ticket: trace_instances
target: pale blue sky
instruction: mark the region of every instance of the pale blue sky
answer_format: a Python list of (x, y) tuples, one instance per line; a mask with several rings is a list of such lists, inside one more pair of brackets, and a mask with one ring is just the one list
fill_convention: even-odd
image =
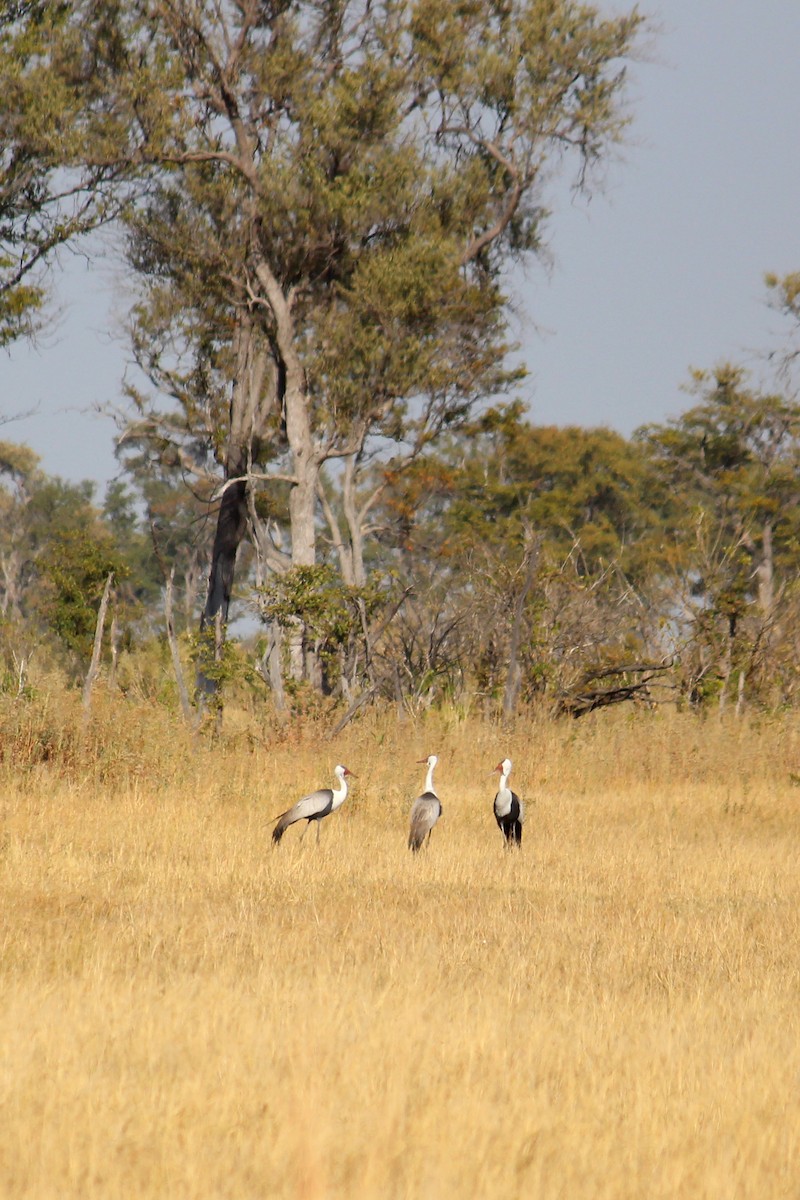
[[(622, 160), (610, 166), (605, 188), (590, 201), (566, 198), (551, 222), (551, 270), (534, 265), (518, 283), (516, 333), (531, 374), (523, 392), (536, 423), (609, 425), (628, 435), (638, 425), (676, 415), (691, 402), (681, 390), (691, 366), (709, 367), (726, 358), (740, 362), (762, 375), (759, 353), (777, 344), (781, 322), (767, 307), (763, 274), (800, 270), (800, 0), (657, 0), (641, 6), (662, 26), (645, 61), (632, 68), (630, 93), (633, 124)], [(37, 349), (22, 344), (0, 357), (0, 415), (38, 407), (36, 414), (2, 427), (3, 439), (27, 442), (41, 457), (45, 471), (73, 480), (91, 478), (103, 483), (115, 474), (112, 424), (91, 411), (104, 403), (117, 403), (127, 354), (113, 336), (116, 301), (110, 269), (89, 269), (82, 258), (65, 255), (59, 291), (61, 315), (56, 328)]]

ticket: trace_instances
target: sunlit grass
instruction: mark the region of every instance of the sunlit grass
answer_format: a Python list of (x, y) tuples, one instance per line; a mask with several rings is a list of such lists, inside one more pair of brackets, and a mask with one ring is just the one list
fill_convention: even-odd
[[(774, 1197), (795, 1195), (800, 1164), (800, 887), (797, 860), (800, 790), (789, 779), (800, 763), (798, 726), (614, 713), (558, 726), (522, 723), (505, 735), (491, 725), (442, 717), (415, 724), (370, 718), (331, 743), (309, 730), (237, 732), (215, 748), (192, 742), (162, 717), (126, 717), (101, 709), (82, 752), (77, 732), (67, 767), (59, 756), (27, 764), (7, 742), (2, 765), (1, 1194), (17, 1197), (587, 1197)], [(322, 824), (320, 846), (294, 826), (273, 851), (269, 820), (303, 792), (325, 783), (340, 760), (359, 776), (343, 809)], [(504, 753), (514, 758), (513, 784), (529, 803), (522, 853), (505, 852), (491, 813), (492, 768)], [(425, 777), (415, 760), (433, 751), (441, 756), (436, 779), (445, 810), (426, 850), (415, 858), (406, 849), (408, 810)]]

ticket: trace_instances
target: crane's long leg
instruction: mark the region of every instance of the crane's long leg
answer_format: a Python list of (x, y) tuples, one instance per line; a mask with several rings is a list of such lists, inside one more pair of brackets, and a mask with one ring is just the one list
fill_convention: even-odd
[(310, 820), (308, 820), (299, 840), (301, 843), (305, 836), (311, 823)]
[(320, 833), (321, 821), (317, 819), (316, 824), (317, 828), (316, 835), (316, 844), (319, 845), (320, 839)]

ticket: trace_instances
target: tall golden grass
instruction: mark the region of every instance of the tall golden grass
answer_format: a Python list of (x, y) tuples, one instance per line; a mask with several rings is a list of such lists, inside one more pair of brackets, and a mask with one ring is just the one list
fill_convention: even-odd
[[(800, 1185), (800, 792), (790, 777), (800, 769), (800, 728), (794, 719), (703, 721), (689, 715), (609, 713), (557, 725), (520, 721), (511, 731), (445, 714), (414, 723), (368, 716), (330, 742), (308, 727), (262, 728), (243, 718), (217, 743), (194, 744), (164, 711), (101, 697), (85, 731), (75, 703), (63, 697), (0, 712), (2, 804), (2, 959), (0, 1087), (0, 1194), (11, 1197), (350, 1198), (720, 1198), (797, 1196)], [(301, 843), (297, 826), (272, 850), (269, 820), (303, 792), (325, 783), (340, 760), (359, 776), (344, 807)], [(492, 817), (493, 765), (506, 753), (514, 759), (513, 785), (529, 802), (522, 852), (505, 852)], [(444, 814), (426, 850), (415, 858), (406, 849), (408, 810), (425, 777), (415, 760), (434, 751)]]

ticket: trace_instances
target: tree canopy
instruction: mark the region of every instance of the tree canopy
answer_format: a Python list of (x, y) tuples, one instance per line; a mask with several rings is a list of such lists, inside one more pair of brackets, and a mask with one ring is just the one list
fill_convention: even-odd
[[(607, 19), (591, 6), (530, 0), (520, 3), (441, 3), (129, 4), (112, 40), (95, 39), (105, 78), (117, 80), (113, 105), (120, 153), (150, 172), (147, 198), (129, 214), (130, 260), (143, 285), (133, 327), (137, 359), (159, 391), (153, 401), (137, 393), (138, 419), (126, 433), (127, 441), (173, 457), (187, 472), (224, 482), (206, 615), (227, 614), (235, 557), (249, 522), (248, 490), (288, 485), (288, 526), (277, 540), (269, 528), (259, 544), (271, 571), (315, 565), (324, 463), (345, 460), (339, 544), (356, 579), (362, 578), (363, 515), (354, 497), (362, 467), (376, 451), (407, 459), (466, 416), (478, 400), (508, 387), (505, 272), (511, 262), (538, 249), (544, 236), (547, 185), (553, 173), (570, 162), (578, 183), (624, 131), (623, 69), (643, 21), (637, 12)], [(302, 647), (294, 640), (293, 671), (304, 673)], [(107, 14), (107, 5), (83, 4), (84, 16)], [(165, 411), (158, 398), (167, 394), (175, 406)]]
[(512, 270), (542, 255), (559, 186), (590, 187), (627, 132), (626, 71), (646, 26), (641, 14), (567, 0), (105, 0), (16, 0), (0, 19), (0, 347), (47, 320), (48, 271), (61, 247), (113, 222), (131, 294), (130, 345), (138, 371), (127, 380), (117, 448), (126, 475), (98, 505), (91, 488), (45, 478), (26, 447), (0, 446), (0, 607), (5, 629), (46, 636), (75, 673), (87, 657), (102, 594), (111, 605), (114, 646), (163, 631), (178, 661), (172, 590), (177, 588), (180, 627), (201, 626), (192, 647), (201, 706), (229, 672), (223, 646), (230, 617), (245, 610), (260, 622), (250, 677), (268, 682), (277, 706), (330, 692), (354, 708), (379, 693), (415, 706), (470, 692), (508, 716), (518, 698), (575, 715), (612, 700), (645, 695), (668, 670), (672, 694), (700, 704), (753, 694), (763, 703), (788, 703), (796, 693), (798, 410), (791, 383), (798, 323), (797, 276), (769, 277), (772, 299), (791, 333), (771, 388), (756, 387), (735, 363), (693, 373), (691, 406), (679, 417), (626, 438), (601, 424), (589, 429), (537, 426), (528, 419), (517, 390), (526, 370), (511, 353)]
[(47, 268), (55, 252), (119, 214), (127, 193), (125, 173), (116, 162), (104, 160), (101, 145), (106, 99), (96, 80), (92, 58), (88, 55), (79, 17), (71, 4), (41, 0), (11, 0), (0, 15), (0, 77), (4, 82), (0, 99), (0, 347), (38, 330), (47, 296)]

